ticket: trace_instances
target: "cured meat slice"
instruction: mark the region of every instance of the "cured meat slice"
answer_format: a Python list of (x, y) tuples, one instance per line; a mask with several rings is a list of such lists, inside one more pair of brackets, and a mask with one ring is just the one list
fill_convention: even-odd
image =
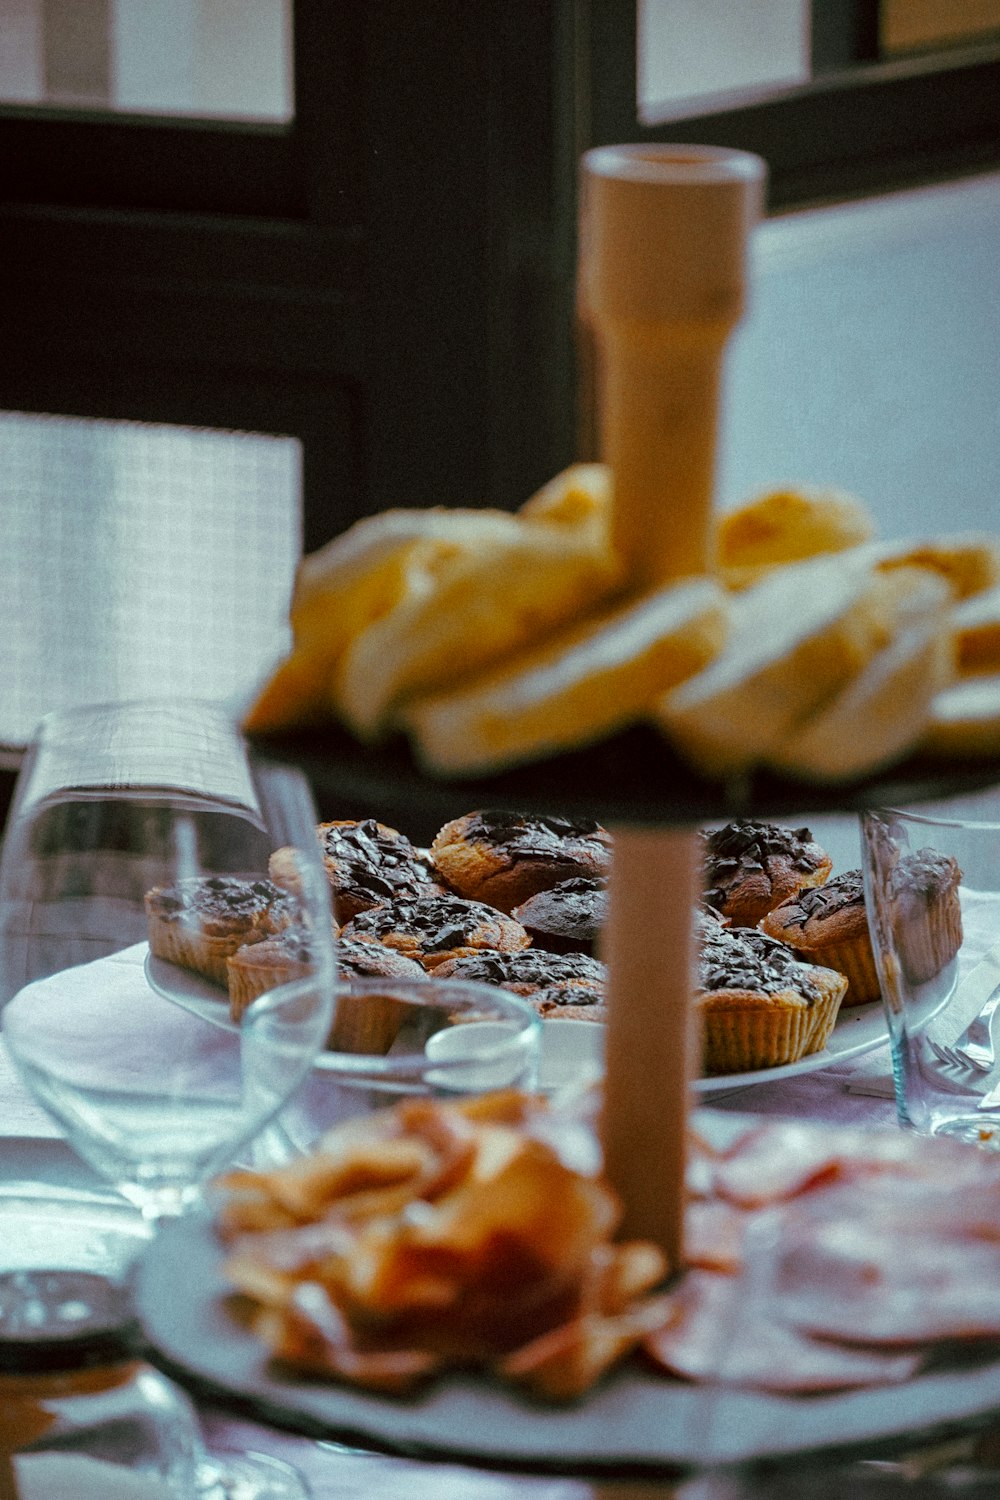
[(738, 1278), (694, 1271), (689, 1273), (675, 1295), (672, 1320), (644, 1339), (643, 1350), (656, 1365), (675, 1376), (695, 1382), (711, 1382), (787, 1394), (813, 1394), (903, 1382), (913, 1377), (922, 1362), (917, 1353), (891, 1354), (844, 1347), (815, 1339), (762, 1313)]
[(1000, 1340), (1000, 1243), (902, 1229), (896, 1224), (863, 1217), (824, 1219), (802, 1235), (793, 1235), (780, 1252), (774, 1271), (773, 1293), (783, 1316), (800, 1329), (821, 1337), (861, 1346), (904, 1347), (943, 1341)]

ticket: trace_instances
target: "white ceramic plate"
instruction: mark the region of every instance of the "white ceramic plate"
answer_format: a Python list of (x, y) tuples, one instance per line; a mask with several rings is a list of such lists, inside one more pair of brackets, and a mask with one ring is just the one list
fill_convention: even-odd
[[(880, 1003), (874, 1003), (842, 1010), (826, 1048), (794, 1063), (755, 1072), (705, 1078), (695, 1081), (696, 1092), (706, 1096), (816, 1071), (870, 1051), (886, 1040), (886, 1027)], [(599, 1023), (574, 1020), (544, 1021), (539, 1083), (546, 1092), (599, 1074), (603, 1065), (604, 1028)], [(226, 992), (194, 973), (147, 953), (144, 967), (149, 984), (157, 993), (205, 1019), (226, 1029), (237, 1029), (229, 1019)], [(317, 1068), (324, 1068), (322, 1054), (317, 1060)]]

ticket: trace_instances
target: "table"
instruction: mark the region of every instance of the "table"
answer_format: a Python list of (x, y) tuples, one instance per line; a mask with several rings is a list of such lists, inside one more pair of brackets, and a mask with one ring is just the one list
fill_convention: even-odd
[[(706, 1475), (678, 1481), (623, 1478), (615, 1481), (475, 1470), (453, 1462), (417, 1462), (320, 1443), (265, 1427), (231, 1409), (202, 1401), (200, 1409), (207, 1437), (213, 1445), (268, 1453), (294, 1463), (306, 1476), (317, 1500), (394, 1500), (402, 1493), (419, 1500), (563, 1500), (745, 1500), (767, 1495), (767, 1472), (743, 1475)], [(883, 1046), (857, 1060), (815, 1073), (713, 1096), (712, 1109), (776, 1116), (802, 1117), (895, 1130), (895, 1107), (888, 1093), (888, 1047)], [(0, 1046), (0, 1159), (5, 1138), (58, 1139), (58, 1127), (28, 1096)], [(1000, 1462), (1000, 1416), (996, 1433), (982, 1430), (962, 1438), (958, 1447), (907, 1457), (906, 1463), (930, 1462), (938, 1457), (978, 1455), (980, 1462)], [(831, 1480), (830, 1466), (805, 1465), (795, 1468), (795, 1494), (810, 1495), (810, 1479), (827, 1487)], [(896, 1470), (853, 1464), (844, 1482), (855, 1489), (862, 1483), (883, 1483)]]

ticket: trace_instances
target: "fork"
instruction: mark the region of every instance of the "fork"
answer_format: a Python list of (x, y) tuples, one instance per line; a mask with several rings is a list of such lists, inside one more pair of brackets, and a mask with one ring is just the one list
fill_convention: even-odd
[[(1000, 985), (996, 985), (978, 1013), (965, 1030), (949, 1047), (927, 1038), (928, 1047), (942, 1063), (955, 1069), (988, 1073), (994, 1068), (996, 1060), (995, 1048), (992, 1035), (992, 1023), (1000, 1001)], [(995, 962), (991, 953), (979, 968), (988, 965), (996, 977)]]

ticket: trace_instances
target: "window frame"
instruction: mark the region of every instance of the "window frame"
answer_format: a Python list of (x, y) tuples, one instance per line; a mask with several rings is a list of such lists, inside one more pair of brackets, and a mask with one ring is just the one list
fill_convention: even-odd
[(757, 151), (769, 161), (769, 212), (862, 196), (1000, 163), (1000, 44), (882, 64), (871, 61), (873, 0), (823, 0), (824, 30), (813, 38), (817, 64), (828, 70), (813, 83), (712, 112), (646, 125), (637, 118), (635, 0), (509, 0), (500, 8), (453, 0), (293, 0), (296, 117), (290, 125), (75, 117), (13, 106), (0, 109), (0, 222), (6, 270), (0, 289), (0, 406), (61, 414), (241, 427), (299, 437), (303, 444), (304, 547), (310, 551), (358, 516), (391, 504), (515, 504), (578, 453), (575, 299), (577, 161), (587, 146), (625, 140), (702, 141)]
[(823, 202), (852, 200), (995, 167), (1000, 161), (1000, 40), (879, 62), (877, 56), (877, 0), (813, 0), (813, 80), (807, 84), (785, 86), (643, 123), (638, 116), (636, 75), (637, 9), (621, 0), (589, 0), (586, 86), (593, 144), (635, 141), (713, 144), (756, 152), (769, 163), (767, 210), (772, 214)]

